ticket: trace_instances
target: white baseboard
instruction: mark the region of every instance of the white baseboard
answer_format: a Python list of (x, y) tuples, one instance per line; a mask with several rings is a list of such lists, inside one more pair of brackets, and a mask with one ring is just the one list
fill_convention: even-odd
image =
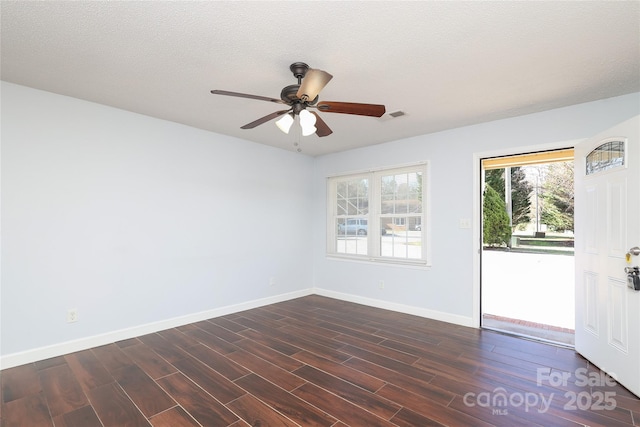
[(313, 294), (312, 288), (250, 301), (169, 319), (88, 337), (7, 355), (0, 357), (0, 369), (5, 369), (75, 352), (99, 346), (180, 326), (263, 306)]
[(365, 305), (412, 315), (445, 322), (468, 327), (475, 327), (472, 318), (418, 307), (401, 304), (349, 294), (318, 288), (314, 288), (313, 293), (319, 295), (341, 300)]
[(5, 369), (83, 350), (172, 328), (263, 306), (314, 294), (318, 295), (379, 308), (470, 327), (474, 327), (473, 318), (411, 306), (318, 288), (312, 288), (236, 304), (147, 324), (43, 347), (21, 352), (10, 354), (0, 357), (0, 369)]

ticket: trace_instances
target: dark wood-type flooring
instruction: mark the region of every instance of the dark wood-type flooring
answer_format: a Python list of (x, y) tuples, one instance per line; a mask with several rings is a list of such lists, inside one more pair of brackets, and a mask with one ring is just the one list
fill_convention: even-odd
[(2, 426), (108, 427), (143, 426), (165, 427), (272, 426), (474, 426), (621, 426), (640, 425), (640, 401), (620, 385), (607, 385), (597, 370), (572, 350), (520, 339), (492, 332), (463, 327), (317, 296), (309, 296), (167, 330), (2, 371)]

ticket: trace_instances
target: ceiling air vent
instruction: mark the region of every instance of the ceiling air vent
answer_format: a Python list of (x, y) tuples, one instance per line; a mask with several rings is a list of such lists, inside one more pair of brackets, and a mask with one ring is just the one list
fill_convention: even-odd
[(396, 111), (388, 113), (389, 115), (390, 116), (394, 118), (400, 117), (405, 115), (405, 113), (403, 111), (399, 110)]

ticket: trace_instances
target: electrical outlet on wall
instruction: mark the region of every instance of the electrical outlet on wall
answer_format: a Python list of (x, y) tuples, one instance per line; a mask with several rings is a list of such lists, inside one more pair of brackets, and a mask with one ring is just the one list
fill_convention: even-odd
[(269, 284), (271, 286), (275, 286), (277, 282), (275, 277), (270, 277)]
[(67, 314), (67, 322), (70, 323), (77, 322), (78, 320), (78, 309), (74, 308), (72, 309), (68, 309)]

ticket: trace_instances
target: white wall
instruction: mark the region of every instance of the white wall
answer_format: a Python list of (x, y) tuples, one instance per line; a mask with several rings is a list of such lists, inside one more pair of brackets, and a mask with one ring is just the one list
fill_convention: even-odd
[[(2, 149), (1, 178), (2, 190), (1, 353), (6, 365), (136, 333), (191, 320), (216, 313), (216, 309), (232, 310), (293, 295), (312, 286), (312, 248), (309, 229), (312, 213), (312, 158), (96, 104), (2, 82)], [(78, 308), (80, 321), (71, 324), (65, 323), (68, 308)], [(277, 282), (273, 287), (268, 283), (273, 276)]]
[[(474, 170), (479, 153), (509, 151), (538, 146), (572, 144), (639, 113), (640, 93), (531, 115), (451, 130), (312, 159), (308, 157), (108, 107), (2, 82), (2, 95), (0, 346), (3, 368), (151, 331), (304, 294), (314, 289), (318, 293), (464, 324), (472, 324), (474, 311), (473, 237), (479, 230), (459, 229), (458, 220), (474, 216)], [(432, 268), (425, 270), (326, 259), (326, 177), (338, 173), (424, 161), (431, 162)], [(79, 308), (80, 321), (68, 325), (65, 318), (67, 308)], [(269, 278), (276, 277), (276, 286), (269, 286)], [(385, 289), (378, 289), (379, 280), (385, 280)]]
[[(479, 212), (474, 213), (474, 186), (474, 180), (479, 181), (479, 153), (514, 153), (521, 149), (525, 152), (533, 148), (572, 146), (576, 141), (593, 135), (640, 113), (640, 93), (628, 95), (525, 116), (471, 126), (321, 157), (316, 160), (314, 176), (315, 195), (314, 210), (319, 214), (315, 216), (314, 249), (315, 284), (318, 293), (466, 325), (474, 325), (477, 314), (474, 305), (474, 293), (478, 291), (474, 286), (474, 251), (479, 248)], [(388, 166), (400, 165), (425, 160), (431, 163), (432, 268), (426, 270), (334, 260), (326, 257), (326, 176)], [(460, 218), (475, 219), (475, 229), (459, 229)], [(379, 280), (385, 281), (384, 289), (379, 289)]]

